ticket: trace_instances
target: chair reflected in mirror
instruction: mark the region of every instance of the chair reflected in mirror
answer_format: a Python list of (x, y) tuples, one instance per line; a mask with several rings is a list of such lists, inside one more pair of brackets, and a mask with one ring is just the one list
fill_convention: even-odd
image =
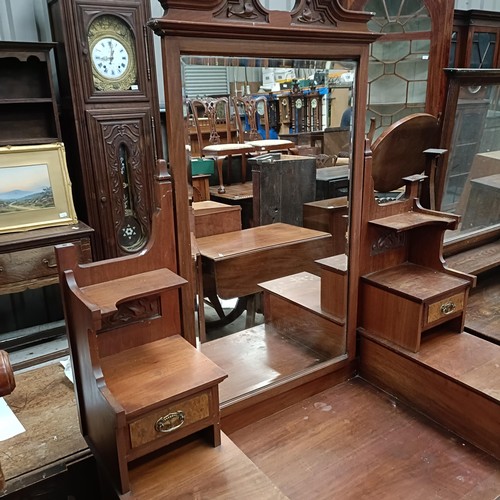
[(261, 96), (237, 96), (233, 97), (236, 119), (240, 141), (250, 144), (254, 149), (257, 154), (282, 151), (288, 152), (296, 146), (292, 141), (279, 138), (275, 132), (275, 137), (271, 137), (270, 112), (267, 96), (263, 95)]
[[(227, 159), (228, 180), (231, 174), (232, 156), (241, 156), (241, 179), (244, 184), (246, 180), (247, 162), (247, 155), (254, 151), (254, 147), (250, 144), (238, 141), (236, 128), (231, 120), (229, 101), (227, 97), (207, 97), (188, 100), (195, 125), (199, 149), (201, 156), (214, 159), (217, 169), (219, 184), (218, 193), (225, 193), (223, 170), (223, 161)], [(208, 140), (204, 139), (208, 134)]]

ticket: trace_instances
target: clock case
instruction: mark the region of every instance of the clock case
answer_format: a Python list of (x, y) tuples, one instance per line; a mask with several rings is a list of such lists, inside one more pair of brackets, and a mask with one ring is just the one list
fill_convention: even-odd
[[(48, 0), (53, 39), (57, 42), (56, 57), (60, 94), (62, 131), (67, 153), (68, 167), (73, 186), (73, 193), (78, 216), (95, 229), (94, 257), (98, 259), (111, 258), (138, 251), (146, 244), (150, 236), (153, 207), (152, 184), (156, 160), (162, 157), (160, 120), (152, 36), (145, 24), (151, 16), (149, 2), (138, 0), (117, 1), (113, 0)], [(106, 15), (115, 16), (130, 28), (134, 41), (134, 48), (137, 67), (137, 90), (98, 90), (94, 83), (88, 35), (89, 28), (96, 18)], [(127, 235), (135, 234), (131, 244), (127, 244)]]

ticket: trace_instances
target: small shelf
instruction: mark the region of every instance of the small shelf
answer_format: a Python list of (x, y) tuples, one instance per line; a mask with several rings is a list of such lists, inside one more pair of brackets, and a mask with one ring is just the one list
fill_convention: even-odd
[(48, 103), (52, 104), (52, 99), (50, 98), (38, 97), (40, 98), (23, 98), (20, 97), (16, 98), (0, 98), (0, 105), (7, 105), (16, 104), (27, 105), (44, 103)]
[[(226, 373), (179, 335), (175, 335), (136, 347), (124, 350), (114, 355), (101, 358), (101, 365), (108, 389), (114, 394), (119, 396), (119, 401), (126, 412), (128, 420), (133, 420), (138, 414), (151, 408), (151, 400), (160, 405), (182, 398), (211, 387), (220, 382), (226, 377)], [(148, 372), (148, 377), (143, 376)]]
[(460, 290), (469, 284), (468, 280), (458, 278), (448, 274), (411, 263), (407, 263), (379, 271), (362, 277), (362, 280), (373, 285), (392, 293), (396, 293), (410, 300), (421, 303), (434, 297)]
[(369, 224), (377, 226), (386, 229), (391, 229), (400, 232), (411, 230), (423, 226), (439, 224), (445, 226), (444, 229), (453, 228), (459, 218), (452, 215), (433, 214), (413, 211), (402, 213), (383, 218), (369, 221)]
[(178, 288), (187, 282), (184, 279), (168, 269), (164, 268), (139, 274), (135, 274), (114, 280), (100, 283), (80, 288), (87, 300), (93, 304), (98, 304), (103, 315), (117, 311), (117, 304), (153, 294), (158, 294), (169, 289)]

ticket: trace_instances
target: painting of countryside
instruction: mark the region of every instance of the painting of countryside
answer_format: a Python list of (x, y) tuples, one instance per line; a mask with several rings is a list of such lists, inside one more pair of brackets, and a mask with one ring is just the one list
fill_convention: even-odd
[(53, 208), (55, 204), (47, 165), (42, 164), (38, 165), (32, 165), (14, 166), (0, 169), (0, 215), (8, 213), (33, 210), (39, 210), (47, 208)]

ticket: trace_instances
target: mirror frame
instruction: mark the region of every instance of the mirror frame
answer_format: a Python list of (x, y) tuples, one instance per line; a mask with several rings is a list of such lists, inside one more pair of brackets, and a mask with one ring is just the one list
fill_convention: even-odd
[[(440, 209), (444, 194), (451, 143), (453, 135), (460, 89), (463, 85), (487, 85), (500, 84), (500, 69), (467, 69), (445, 68), (445, 72), (447, 79), (447, 99), (444, 110), (441, 139), (441, 148), (448, 150), (443, 160), (443, 167), (439, 172), (436, 191), (437, 195), (436, 206)], [(468, 233), (448, 241), (444, 241), (443, 248), (445, 256), (452, 255), (471, 248), (477, 247), (500, 238), (500, 230), (499, 226), (483, 229), (473, 233)]]
[(371, 13), (350, 11), (343, 8), (338, 0), (298, 0), (292, 12), (266, 10), (255, 0), (212, 0), (205, 2), (190, 0), (159, 0), (165, 10), (163, 17), (150, 20), (148, 24), (161, 39), (166, 109), (166, 124), (169, 168), (174, 182), (175, 215), (178, 234), (178, 252), (179, 274), (189, 281), (190, 286), (182, 291), (183, 328), (194, 328), (193, 271), (189, 228), (188, 167), (185, 150), (184, 127), (179, 126), (184, 120), (181, 75), (181, 56), (230, 56), (262, 58), (265, 49), (265, 58), (273, 58), (330, 60), (349, 59), (357, 62), (356, 81), (354, 87), (354, 122), (351, 169), (348, 271), (348, 293), (346, 317), (346, 354), (340, 363), (337, 358), (305, 373), (278, 381), (271, 387), (297, 385), (326, 375), (354, 361), (356, 353), (356, 337), (359, 267), (359, 235), (361, 220), (361, 195), (364, 177), (365, 121), (366, 111), (369, 45), (381, 35), (369, 32), (367, 26)]

